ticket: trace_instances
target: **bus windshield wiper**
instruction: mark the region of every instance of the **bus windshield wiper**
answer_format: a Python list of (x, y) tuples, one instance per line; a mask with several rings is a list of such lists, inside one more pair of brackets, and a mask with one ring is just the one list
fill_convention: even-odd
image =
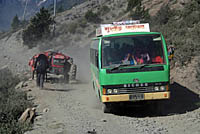
[(138, 67), (141, 69), (145, 67), (149, 66), (149, 64), (144, 64)]
[[(117, 66), (115, 66), (115, 67), (110, 70), (112, 71), (117, 70), (122, 67), (131, 66), (130, 64), (121, 64)], [(145, 67), (149, 66), (149, 64), (144, 64), (137, 67), (140, 69), (141, 69)]]
[(117, 70), (121, 67), (129, 66), (131, 64), (121, 64), (117, 66), (115, 66), (115, 67), (110, 70), (112, 71)]

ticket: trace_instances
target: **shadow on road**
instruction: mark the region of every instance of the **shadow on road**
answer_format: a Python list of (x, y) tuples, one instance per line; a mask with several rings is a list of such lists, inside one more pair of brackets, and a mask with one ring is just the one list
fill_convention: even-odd
[(59, 89), (55, 88), (57, 89), (49, 88), (45, 88), (41, 90), (54, 91), (67, 92), (72, 91), (70, 90), (75, 90), (73, 89)]
[(48, 80), (44, 82), (53, 83), (51, 84), (55, 83), (59, 83), (72, 84), (86, 84), (89, 82), (78, 80), (79, 79), (72, 80), (68, 82), (63, 78), (65, 77), (57, 77), (59, 78), (55, 77), (50, 77), (47, 79)]
[(114, 110), (113, 114), (121, 116), (138, 117), (146, 117), (165, 116), (169, 116), (175, 114), (182, 114), (187, 112), (192, 111), (199, 108), (200, 106), (200, 100), (199, 95), (195, 93), (187, 88), (177, 83), (175, 83), (170, 86), (171, 93), (171, 97), (170, 100), (164, 101), (161, 104), (162, 109), (162, 113), (157, 113), (157, 109), (154, 107), (156, 109), (152, 109), (152, 106), (148, 106), (153, 104), (144, 105), (139, 107), (135, 107), (134, 105), (131, 107), (119, 107), (115, 110)]
[(47, 80), (47, 82), (52, 83), (66, 83), (63, 77), (48, 77)]
[(196, 108), (197, 110), (200, 106), (200, 100), (199, 95), (188, 89), (189, 88), (184, 87), (181, 85), (177, 83), (173, 83), (175, 84), (172, 84), (170, 88), (171, 88), (171, 99), (168, 105), (168, 111), (169, 115), (171, 113), (180, 114), (195, 110)]

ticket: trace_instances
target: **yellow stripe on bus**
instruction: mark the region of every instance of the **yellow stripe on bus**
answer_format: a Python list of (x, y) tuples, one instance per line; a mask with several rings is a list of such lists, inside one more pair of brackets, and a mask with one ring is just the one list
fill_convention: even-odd
[[(130, 94), (125, 94), (121, 95), (102, 95), (102, 102), (114, 102), (129, 101), (133, 101), (135, 100), (130, 100), (129, 95)], [(160, 92), (156, 93), (144, 93), (144, 100), (149, 100), (164, 99), (169, 99), (170, 97), (170, 92)]]

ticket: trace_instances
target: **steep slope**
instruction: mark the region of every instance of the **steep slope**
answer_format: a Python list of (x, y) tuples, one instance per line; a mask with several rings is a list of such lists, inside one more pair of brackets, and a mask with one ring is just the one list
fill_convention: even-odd
[(28, 60), (32, 57), (34, 53), (38, 52), (40, 51), (36, 48), (29, 50), (28, 47), (24, 46), (23, 47), (23, 42), (21, 38), (20, 31), (18, 32), (12, 34), (12, 35), (5, 38), (1, 39), (0, 48), (0, 57), (1, 61), (0, 63), (0, 67), (5, 66), (6, 66), (10, 69), (11, 69), (14, 74), (18, 74), (18, 75), (22, 76), (28, 72), (29, 72), (28, 64)]
[[(0, 67), (6, 65), (15, 73), (19, 73), (23, 78), (25, 73), (29, 72), (28, 61), (34, 54), (44, 50), (57, 50), (69, 54), (74, 57), (74, 61), (78, 64), (78, 79), (81, 80), (80, 83), (72, 85), (60, 83), (45, 83), (46, 90), (40, 90), (35, 87), (35, 81), (27, 81), (26, 83), (28, 86), (24, 88), (34, 100), (39, 115), (34, 125), (34, 129), (26, 134), (40, 134), (44, 133), (53, 134), (57, 133), (62, 134), (68, 133), (72, 134), (87, 133), (98, 133), (102, 134), (113, 133), (117, 134), (126, 133), (170, 134), (179, 133), (187, 134), (190, 133), (200, 133), (200, 127), (199, 122), (200, 117), (199, 94), (199, 87), (195, 77), (198, 57), (194, 57), (190, 63), (183, 67), (179, 65), (175, 64), (175, 68), (171, 72), (175, 82), (171, 85), (172, 97), (170, 103), (166, 107), (166, 114), (163, 116), (156, 115), (146, 110), (135, 110), (135, 108), (127, 109), (121, 112), (112, 114), (104, 114), (100, 109), (101, 106), (97, 103), (92, 89), (92, 85), (87, 83), (90, 79), (89, 68), (89, 49), (90, 39), (95, 36), (95, 29), (100, 25), (84, 21), (84, 16), (87, 11), (91, 9), (95, 12), (102, 11), (101, 17), (102, 21), (101, 23), (110, 23), (113, 21), (130, 19), (129, 13), (125, 12), (127, 4), (127, 0), (103, 0), (99, 1), (95, 0), (89, 0), (79, 5), (75, 6), (71, 9), (57, 15), (56, 20), (56, 33), (54, 38), (38, 43), (38, 46), (32, 49), (28, 49), (21, 39), (21, 31), (12, 34), (0, 40)], [(182, 7), (185, 0), (177, 0), (176, 2), (167, 0), (143, 0), (143, 4), (148, 9), (151, 15), (155, 15), (163, 5), (170, 4), (170, 8)], [(102, 7), (107, 6), (110, 10), (106, 12), (103, 12)], [(74, 32), (71, 31), (73, 28)]]
[[(99, 25), (100, 24), (96, 24), (92, 23), (86, 21), (84, 17), (87, 11), (92, 10), (95, 14), (96, 12), (101, 19), (101, 22), (98, 23), (111, 23), (114, 21), (126, 20), (130, 20), (132, 16), (129, 16), (130, 13), (126, 11), (128, 2), (126, 1), (128, 0), (103, 0), (99, 1), (93, 0), (89, 0), (77, 6), (73, 8), (57, 15), (56, 20), (57, 23), (56, 28), (56, 33), (60, 39), (64, 42), (68, 42), (70, 44), (74, 44), (76, 41), (76, 44), (80, 42), (82, 43), (82, 40), (87, 40), (93, 36), (94, 36), (95, 30)], [(161, 9), (162, 6), (168, 5), (173, 9), (177, 7), (183, 7), (183, 5), (189, 0), (181, 1), (183, 0), (178, 0), (175, 2), (167, 0), (143, 0), (142, 3), (146, 10), (149, 10), (149, 14), (152, 16), (155, 16), (157, 12)], [(74, 33), (70, 33), (71, 28), (68, 28), (72, 26), (74, 26)], [(80, 39), (74, 38), (75, 37), (80, 37)], [(78, 25), (75, 25), (75, 26), (71, 23), (74, 23)]]
[[(1, 53), (2, 60), (0, 62), (0, 66), (8, 64), (12, 70), (19, 73), (25, 71), (23, 70), (29, 71), (28, 64), (28, 59), (33, 55), (41, 51), (50, 49), (64, 52), (68, 52), (68, 47), (73, 48), (78, 50), (79, 48), (88, 46), (90, 43), (90, 39), (95, 36), (95, 29), (100, 25), (93, 23), (87, 22), (84, 17), (87, 11), (91, 10), (99, 15), (101, 19), (101, 23), (110, 23), (117, 20), (125, 20), (130, 19), (129, 14), (126, 10), (128, 4), (127, 0), (103, 0), (99, 1), (95, 0), (89, 0), (79, 5), (73, 6), (75, 7), (64, 12), (57, 14), (56, 19), (56, 37), (49, 40), (38, 43), (38, 47), (29, 50), (26, 46), (23, 45), (23, 41), (21, 39), (21, 31), (13, 34), (9, 37), (7, 37), (1, 40), (0, 47), (2, 52)], [(163, 0), (143, 0), (142, 3), (152, 16), (156, 14), (164, 4), (165, 5), (169, 4), (170, 8), (177, 9), (177, 7), (183, 8), (183, 6), (190, 0), (177, 0), (176, 2), (167, 0), (161, 1)], [(190, 73), (185, 71), (185, 76)], [(187, 83), (182, 78), (183, 84)], [(104, 12), (105, 6), (108, 10)], [(17, 68), (14, 67), (17, 66)]]

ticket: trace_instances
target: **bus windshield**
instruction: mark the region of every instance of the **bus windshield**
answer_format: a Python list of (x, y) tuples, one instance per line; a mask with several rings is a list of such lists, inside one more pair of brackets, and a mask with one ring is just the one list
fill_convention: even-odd
[(126, 36), (108, 37), (104, 37), (102, 41), (102, 66), (103, 68), (114, 67), (120, 65), (134, 66), (138, 65), (155, 64), (164, 64), (165, 62), (164, 58), (164, 54), (162, 42), (160, 34), (151, 34), (149, 35), (136, 35)]

